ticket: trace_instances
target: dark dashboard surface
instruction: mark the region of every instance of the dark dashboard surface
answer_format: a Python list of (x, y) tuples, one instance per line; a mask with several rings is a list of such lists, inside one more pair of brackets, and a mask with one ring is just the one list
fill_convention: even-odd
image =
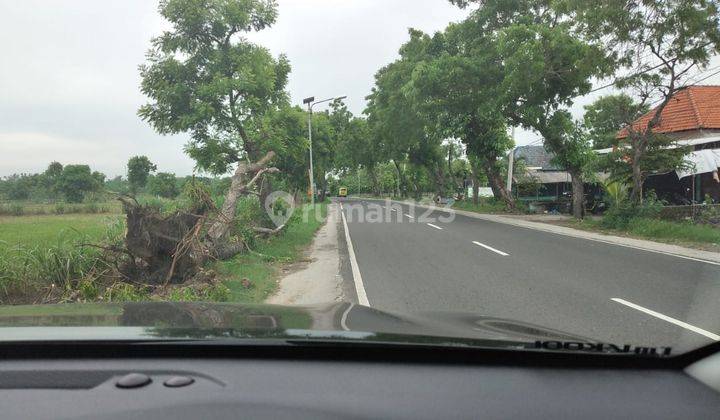
[[(48, 360), (0, 361), (0, 405), (3, 419), (50, 419), (65, 418), (116, 419), (315, 418), (547, 418), (717, 418), (720, 411), (720, 394), (680, 370), (641, 369), (557, 368), (443, 365), (400, 363), (241, 359), (136, 359)], [(146, 374), (153, 382), (139, 388), (121, 389), (116, 386), (117, 380), (131, 372)], [(167, 379), (178, 376), (192, 378), (194, 383), (172, 389), (163, 384)]]

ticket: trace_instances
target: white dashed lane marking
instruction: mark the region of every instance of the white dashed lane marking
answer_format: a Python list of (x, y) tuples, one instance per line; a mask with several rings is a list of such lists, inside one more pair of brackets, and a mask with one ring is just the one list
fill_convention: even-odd
[(474, 244), (479, 246), (496, 253), (503, 256), (509, 256), (509, 254), (489, 246), (479, 242), (475, 241), (473, 241)]

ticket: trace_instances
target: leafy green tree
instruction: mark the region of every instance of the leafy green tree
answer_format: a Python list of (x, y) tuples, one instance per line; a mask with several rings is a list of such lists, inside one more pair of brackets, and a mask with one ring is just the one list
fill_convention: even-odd
[(422, 113), (435, 122), (429, 126), (442, 138), (458, 138), (465, 145), (468, 156), (472, 156), (477, 168), (484, 173), (496, 198), (505, 201), (509, 207), (514, 207), (514, 200), (506, 188), (499, 160), (512, 146), (512, 141), (507, 133), (507, 123), (498, 100), (497, 85), (502, 81), (497, 61), (496, 46), (476, 30), (476, 22), (470, 19), (461, 23), (450, 25), (445, 32), (436, 34), (432, 40), (420, 33), (411, 33), (411, 37), (418, 39), (423, 38), (434, 56), (420, 63), (414, 71), (410, 89)]
[(57, 192), (57, 184), (63, 169), (63, 165), (58, 162), (54, 161), (50, 163), (45, 171), (42, 175), (42, 185), (46, 195), (49, 197), (55, 197)]
[(130, 188), (130, 191), (133, 195), (146, 186), (150, 173), (156, 171), (157, 169), (156, 165), (151, 162), (146, 156), (136, 156), (129, 159), (127, 166), (128, 170), (128, 180)]
[(273, 134), (271, 123), (288, 105), (287, 83), (290, 65), (284, 54), (275, 59), (266, 48), (249, 41), (248, 34), (270, 27), (277, 19), (277, 6), (275, 0), (161, 0), (159, 6), (160, 13), (169, 23), (172, 28), (153, 40), (146, 64), (140, 66), (142, 92), (150, 98), (150, 102), (139, 109), (138, 114), (161, 134), (188, 133), (191, 139), (184, 149), (195, 162), (198, 169), (215, 174), (224, 174), (236, 168), (219, 217), (208, 231), (213, 243), (227, 236), (235, 216), (239, 197), (248, 193), (247, 177), (263, 171), (264, 177), (250, 177), (260, 184), (260, 200), (264, 202), (272, 189), (270, 173), (278, 172), (276, 168), (267, 168), (270, 161), (287, 147), (286, 139)]
[(583, 119), (583, 125), (587, 128), (589, 136), (594, 148), (599, 149), (608, 148), (618, 146), (618, 140), (617, 135), (622, 128), (627, 125), (627, 121), (633, 121), (641, 115), (646, 113), (649, 109), (646, 104), (643, 106), (637, 103), (629, 96), (625, 94), (620, 94), (616, 95), (610, 95), (601, 97), (591, 104), (585, 107), (585, 113)]
[[(336, 143), (336, 154), (335, 167), (342, 170), (351, 169), (356, 173), (363, 167), (370, 185), (370, 191), (376, 195), (380, 193), (377, 171), (377, 164), (383, 160), (379, 152), (379, 144), (372, 135), (366, 119), (355, 117), (343, 106), (339, 107), (334, 106), (331, 121), (334, 127), (337, 138)], [(356, 183), (352, 189), (356, 192), (361, 192), (364, 184)], [(359, 178), (355, 175), (355, 181)]]
[(35, 186), (35, 180), (31, 175), (25, 174), (18, 175), (17, 173), (5, 179), (5, 193), (8, 199), (13, 200), (25, 200), (29, 199)]
[(330, 115), (326, 112), (313, 113), (312, 118), (313, 142), (313, 168), (314, 172), (313, 176), (317, 187), (317, 191), (320, 201), (324, 200), (327, 189), (327, 175), (333, 168), (335, 153), (335, 132), (330, 120)]
[(295, 193), (308, 191), (309, 185), (308, 173), (309, 163), (309, 146), (307, 134), (307, 112), (296, 105), (296, 107), (283, 107), (275, 111), (270, 112), (265, 118), (263, 131), (267, 137), (273, 139), (278, 155), (273, 163), (280, 171), (281, 173), (273, 176), (280, 178), (286, 189)]
[[(590, 138), (596, 147), (615, 148), (612, 152), (602, 156), (597, 161), (599, 169), (609, 173), (612, 180), (623, 184), (632, 184), (632, 170), (630, 152), (624, 140), (617, 137), (621, 129), (647, 112), (649, 107), (636, 102), (626, 94), (603, 96), (590, 105), (585, 107), (584, 124)], [(653, 173), (664, 173), (682, 167), (687, 148), (677, 148), (673, 139), (667, 136), (654, 134), (649, 141), (642, 158), (639, 163), (642, 182)]]
[(95, 176), (88, 165), (66, 165), (63, 169), (58, 182), (58, 188), (64, 195), (67, 202), (76, 203), (82, 202), (87, 193), (98, 191), (102, 185), (96, 174)]
[[(531, 0), (512, 2), (501, 0), (484, 0), (474, 14), (464, 22), (457, 38), (465, 41), (459, 51), (471, 58), (476, 73), (485, 71), (497, 79), (488, 85), (489, 89), (485, 89), (483, 99), (493, 98), (494, 112), (500, 111), (508, 123), (534, 130), (543, 136), (546, 149), (554, 153), (573, 179), (573, 215), (583, 217), (583, 175), (587, 170), (589, 146), (586, 135), (580, 135), (566, 109), (575, 97), (588, 93), (592, 87), (592, 78), (606, 76), (614, 70), (614, 59), (606, 55), (600, 42), (591, 42), (577, 37), (575, 24), (561, 1)], [(455, 1), (461, 6), (467, 6), (470, 1)]]
[(366, 112), (372, 137), (378, 144), (376, 151), (394, 164), (398, 179), (398, 193), (405, 197), (408, 192), (408, 183), (401, 162), (407, 161), (410, 165), (426, 167), (431, 174), (437, 194), (444, 195), (446, 187), (443, 154), (440, 147), (444, 135), (441, 131), (431, 129), (435, 122), (429, 114), (420, 112), (415, 98), (410, 94), (409, 87), (418, 64), (430, 56), (432, 47), (429, 37), (418, 30), (410, 30), (411, 39), (400, 50), (401, 58), (378, 71), (375, 77), (375, 86), (369, 98)]
[(170, 23), (171, 29), (152, 40), (153, 47), (148, 54), (148, 62), (140, 67), (142, 92), (150, 98), (150, 102), (140, 108), (139, 115), (160, 133), (190, 133), (191, 139), (185, 151), (196, 161), (198, 168), (216, 174), (226, 174), (232, 166), (246, 158), (257, 162), (266, 151), (273, 150), (272, 137), (265, 137), (263, 120), (268, 112), (287, 105), (286, 87), (290, 66), (284, 55), (274, 59), (266, 49), (247, 40), (248, 33), (265, 29), (274, 23), (277, 17), (276, 2), (271, 0), (161, 0), (159, 7), (160, 14)]
[(174, 198), (178, 196), (180, 192), (175, 174), (163, 172), (158, 172), (155, 176), (151, 177), (148, 183), (148, 190), (155, 195), (166, 198)]
[(50, 163), (44, 173), (45, 176), (51, 179), (57, 179), (61, 174), (63, 169), (63, 165), (56, 161), (52, 161), (54, 162)]
[[(648, 0), (638, 1), (624, 0), (612, 1), (570, 0), (565, 3), (574, 14), (574, 21), (578, 23), (584, 37), (603, 43), (626, 69), (629, 74), (620, 76), (614, 80), (617, 87), (634, 91), (641, 108), (654, 101), (658, 103), (652, 116), (644, 125), (636, 125), (628, 120), (628, 135), (624, 142), (626, 160), (630, 165), (632, 186), (630, 197), (634, 204), (642, 203), (642, 188), (648, 166), (648, 152), (666, 147), (667, 137), (654, 135), (654, 129), (660, 124), (662, 112), (678, 91), (697, 82), (698, 78), (693, 72), (707, 69), (711, 58), (717, 54), (720, 48), (720, 15), (717, 1), (699, 0)], [(674, 160), (676, 165), (682, 165), (682, 158)]]

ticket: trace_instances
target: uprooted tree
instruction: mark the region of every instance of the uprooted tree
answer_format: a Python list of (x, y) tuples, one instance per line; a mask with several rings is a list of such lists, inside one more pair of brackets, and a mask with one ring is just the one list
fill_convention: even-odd
[[(235, 208), (239, 198), (251, 192), (253, 187), (264, 174), (278, 172), (277, 168), (267, 166), (274, 156), (274, 152), (270, 152), (256, 163), (249, 164), (241, 163), (231, 178), (231, 185), (221, 209), (215, 209), (211, 199), (200, 189), (196, 190), (191, 208), (179, 211), (169, 215), (161, 214), (151, 207), (139, 205), (135, 200), (129, 197), (120, 197), (127, 217), (127, 229), (124, 252), (129, 256), (120, 268), (120, 273), (127, 277), (153, 284), (179, 283), (193, 277), (201, 266), (210, 259), (223, 259), (228, 258), (244, 250), (246, 246), (242, 240), (230, 238), (230, 232), (235, 216)], [(264, 233), (277, 233), (282, 227), (275, 229), (257, 228)]]
[[(279, 171), (270, 165), (276, 150), (284, 146), (266, 129), (273, 115), (288, 107), (286, 87), (290, 66), (285, 56), (274, 58), (268, 50), (247, 40), (245, 34), (266, 28), (273, 24), (277, 16), (276, 3), (271, 0), (160, 0), (159, 11), (172, 28), (154, 39), (145, 64), (140, 66), (142, 92), (151, 100), (138, 111), (139, 116), (161, 134), (188, 133), (191, 138), (185, 150), (195, 161), (198, 169), (215, 174), (224, 174), (236, 166), (231, 185), (221, 208), (216, 209), (209, 198), (198, 194), (189, 208), (171, 215), (164, 215), (127, 197), (122, 198), (127, 219), (127, 229), (124, 252), (129, 255), (123, 272), (155, 284), (185, 281), (209, 258), (228, 258), (245, 248), (242, 241), (231, 238), (231, 228), (234, 222), (236, 204), (241, 196), (253, 193), (254, 186), (260, 186), (261, 203), (270, 190), (265, 176)], [(263, 229), (267, 234), (275, 229)]]

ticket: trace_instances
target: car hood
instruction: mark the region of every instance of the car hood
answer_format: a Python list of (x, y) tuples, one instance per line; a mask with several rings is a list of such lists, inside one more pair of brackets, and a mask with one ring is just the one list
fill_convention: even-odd
[(464, 313), (427, 313), (404, 315), (381, 311), (351, 303), (338, 303), (310, 306), (251, 305), (216, 303), (156, 302), (140, 303), (135, 302), (119, 304), (87, 304), (10, 306), (0, 307), (0, 341), (127, 340), (220, 340), (224, 339), (245, 340), (342, 340), (420, 344), (464, 345), (526, 348), (541, 340), (596, 342), (591, 339), (523, 322)]

